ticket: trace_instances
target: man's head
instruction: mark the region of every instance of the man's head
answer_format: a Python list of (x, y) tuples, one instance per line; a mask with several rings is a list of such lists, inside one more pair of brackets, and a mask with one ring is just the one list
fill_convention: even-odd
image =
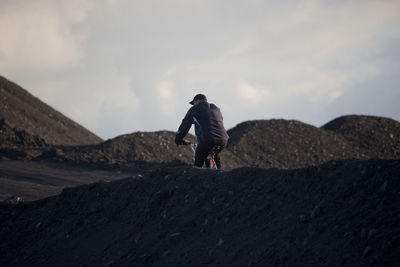
[(207, 99), (205, 95), (203, 94), (197, 94), (193, 99), (191, 102), (188, 102), (192, 105), (196, 105), (201, 102), (207, 102)]

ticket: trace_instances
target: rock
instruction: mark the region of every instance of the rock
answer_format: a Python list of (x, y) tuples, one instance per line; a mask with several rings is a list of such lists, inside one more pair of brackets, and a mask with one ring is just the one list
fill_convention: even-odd
[(364, 250), (363, 255), (364, 259), (366, 257), (371, 253), (372, 249), (370, 246), (367, 246)]
[(303, 214), (299, 216), (299, 220), (302, 224), (303, 223), (307, 222), (307, 219), (306, 215)]
[(379, 191), (383, 193), (384, 192), (385, 192), (387, 188), (388, 182), (386, 179), (385, 181), (380, 188)]
[(176, 233), (170, 234), (170, 237), (174, 237), (179, 236), (182, 234), (178, 232)]
[(365, 228), (362, 228), (360, 234), (360, 238), (364, 239), (365, 237), (366, 239), (367, 232)]
[(377, 232), (376, 229), (373, 228), (369, 230), (371, 231), (368, 232), (368, 240), (372, 238), (376, 233)]

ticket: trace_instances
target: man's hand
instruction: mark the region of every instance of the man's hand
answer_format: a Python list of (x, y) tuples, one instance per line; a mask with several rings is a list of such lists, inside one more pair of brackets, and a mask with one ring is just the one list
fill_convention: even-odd
[(178, 146), (181, 145), (185, 145), (186, 143), (184, 140), (177, 137), (175, 139), (176, 146), (177, 144)]

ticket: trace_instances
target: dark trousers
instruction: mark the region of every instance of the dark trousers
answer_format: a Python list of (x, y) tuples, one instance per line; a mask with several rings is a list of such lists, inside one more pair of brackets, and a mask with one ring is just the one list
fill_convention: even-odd
[[(219, 140), (217, 141), (199, 142), (199, 143), (196, 149), (195, 156), (195, 160), (194, 165), (198, 167), (202, 167), (208, 156), (208, 155), (212, 153), (214, 155), (214, 159), (218, 169), (221, 169), (222, 165), (220, 160), (219, 153), (225, 148), (227, 141), (223, 140)], [(208, 164), (206, 162), (208, 168), (209, 166), (209, 161)]]

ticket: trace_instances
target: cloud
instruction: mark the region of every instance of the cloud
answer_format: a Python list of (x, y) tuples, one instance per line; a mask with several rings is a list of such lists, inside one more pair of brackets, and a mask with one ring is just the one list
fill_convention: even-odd
[(90, 129), (104, 138), (114, 137), (123, 133), (132, 132), (139, 119), (141, 118), (142, 102), (133, 85), (131, 76), (123, 74), (112, 68), (107, 68), (98, 73), (93, 76), (82, 75), (78, 80), (76, 77), (65, 78), (62, 83), (58, 79), (52, 80), (46, 80), (42, 83), (38, 85), (38, 88), (33, 88), (37, 95), (44, 101), (57, 109), (67, 116)]
[(66, 67), (74, 65), (82, 56), (82, 35), (74, 30), (77, 25), (83, 22), (90, 7), (89, 2), (76, 0), (70, 1), (62, 1), (40, 0), (38, 1), (3, 1), (0, 5), (0, 36), (4, 37), (0, 43), (0, 71), (5, 74), (13, 75), (16, 72), (25, 72), (43, 70), (52, 70)]
[(156, 96), (155, 94), (158, 103), (158, 107), (160, 110), (164, 115), (168, 115), (175, 114), (176, 100), (177, 97), (174, 91), (174, 89), (175, 85), (173, 81), (169, 80), (163, 80), (156, 85)]
[(237, 85), (236, 90), (237, 95), (239, 99), (245, 103), (254, 104), (258, 104), (265, 100), (265, 98), (269, 96), (270, 95), (270, 91), (268, 89), (264, 88), (257, 88), (245, 82), (242, 82)]

